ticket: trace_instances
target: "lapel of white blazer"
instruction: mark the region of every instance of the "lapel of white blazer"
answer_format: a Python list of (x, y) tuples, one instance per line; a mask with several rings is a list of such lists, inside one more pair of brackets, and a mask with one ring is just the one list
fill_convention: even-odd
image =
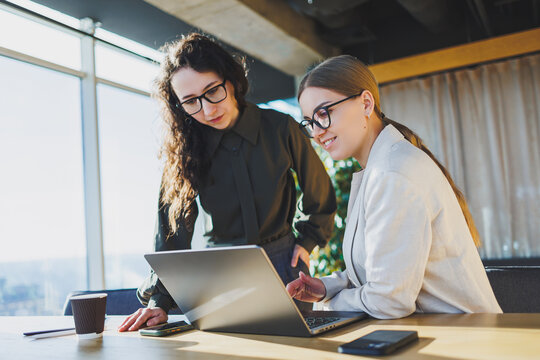
[(387, 125), (379, 135), (375, 141), (370, 152), (366, 166), (366, 170), (353, 174), (353, 179), (351, 183), (351, 191), (349, 201), (345, 232), (343, 242), (343, 246), (344, 260), (349, 278), (356, 286), (360, 286), (365, 282), (366, 278), (365, 270), (363, 266), (363, 261), (365, 244), (364, 233), (356, 233), (364, 230), (364, 218), (363, 201), (365, 184), (363, 184), (369, 176), (370, 170), (378, 161), (384, 157), (388, 148), (399, 141), (403, 139), (403, 135), (392, 125)]
[(353, 179), (351, 183), (351, 191), (349, 200), (348, 213), (346, 224), (346, 228), (343, 241), (344, 259), (349, 279), (352, 281), (355, 286), (360, 286), (362, 283), (358, 277), (357, 272), (354, 266), (354, 261), (353, 256), (357, 255), (353, 253), (354, 241), (356, 237), (356, 233), (358, 226), (358, 222), (362, 205), (362, 196), (358, 196), (365, 170), (357, 173), (353, 174)]

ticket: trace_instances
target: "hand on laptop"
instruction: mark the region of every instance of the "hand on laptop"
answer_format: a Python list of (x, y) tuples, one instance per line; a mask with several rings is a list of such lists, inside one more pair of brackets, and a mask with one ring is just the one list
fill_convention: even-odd
[(299, 257), (309, 268), (310, 264), (310, 260), (309, 253), (305, 248), (300, 245), (296, 244), (294, 248), (292, 257), (291, 262), (291, 267), (296, 268)]
[(131, 331), (135, 331), (144, 326), (152, 326), (157, 325), (161, 323), (167, 322), (168, 318), (167, 313), (163, 309), (159, 308), (140, 308), (135, 312), (131, 315), (127, 317), (124, 321), (118, 328), (118, 332)]
[(317, 302), (321, 300), (325, 297), (326, 293), (326, 289), (324, 283), (320, 279), (311, 277), (301, 272), (299, 274), (299, 278), (287, 284), (286, 288), (291, 297), (295, 298), (298, 300), (306, 302)]

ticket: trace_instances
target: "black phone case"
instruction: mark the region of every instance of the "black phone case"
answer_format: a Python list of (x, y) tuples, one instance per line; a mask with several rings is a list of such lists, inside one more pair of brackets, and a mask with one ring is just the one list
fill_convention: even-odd
[(340, 353), (364, 355), (387, 355), (408, 344), (418, 339), (418, 335), (416, 331), (379, 330), (378, 330), (361, 337), (351, 342), (342, 345), (337, 348)]
[(183, 321), (179, 321), (177, 322), (159, 325), (139, 330), (139, 334), (146, 336), (155, 336), (159, 337), (171, 335), (184, 331), (190, 330), (195, 328), (193, 326)]

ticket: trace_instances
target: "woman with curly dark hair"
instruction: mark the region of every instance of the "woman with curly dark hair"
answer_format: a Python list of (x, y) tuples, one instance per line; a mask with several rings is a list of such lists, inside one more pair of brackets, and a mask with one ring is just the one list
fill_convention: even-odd
[[(331, 235), (336, 202), (331, 182), (309, 140), (303, 136), (298, 125), (291, 117), (272, 110), (264, 110), (244, 100), (248, 89), (245, 67), (212, 39), (199, 34), (192, 34), (164, 47), (165, 56), (156, 83), (155, 96), (160, 104), (167, 131), (162, 150), (165, 162), (161, 187), (154, 247), (156, 251), (190, 249), (196, 218), (203, 222), (205, 246), (214, 246), (255, 244), (263, 247), (285, 284), (297, 277), (300, 270), (308, 272), (309, 254), (315, 246), (325, 246)], [(144, 325), (151, 326), (167, 320), (167, 312), (176, 305), (153, 271), (150, 277), (142, 284), (137, 293), (141, 303), (147, 307), (129, 316), (119, 328), (120, 332), (135, 330)], [(295, 172), (303, 194), (297, 203), (295, 182), (291, 169)], [(301, 308), (310, 309), (312, 304), (300, 303)], [(295, 218), (296, 207), (301, 214)]]

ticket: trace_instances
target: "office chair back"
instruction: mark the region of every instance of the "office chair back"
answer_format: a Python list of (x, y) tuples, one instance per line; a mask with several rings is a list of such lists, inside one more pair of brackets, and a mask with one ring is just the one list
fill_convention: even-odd
[[(70, 300), (70, 296), (99, 293), (107, 293), (106, 315), (130, 315), (143, 306), (139, 301), (136, 295), (137, 288), (128, 288), (126, 289), (119, 289), (95, 291), (73, 291), (67, 295), (63, 310), (64, 315), (72, 315), (72, 310)], [(181, 314), (183, 313), (177, 308), (170, 311), (169, 314)]]
[(504, 313), (536, 313), (540, 312), (540, 266), (486, 266), (485, 269), (496, 297)]
[(128, 289), (120, 289), (96, 291), (74, 291), (67, 295), (65, 304), (64, 305), (64, 315), (72, 315), (72, 310), (70, 300), (70, 296), (99, 293), (107, 293), (107, 297), (106, 314), (111, 315), (130, 315), (142, 306), (137, 297), (136, 294), (137, 289), (133, 288)]

